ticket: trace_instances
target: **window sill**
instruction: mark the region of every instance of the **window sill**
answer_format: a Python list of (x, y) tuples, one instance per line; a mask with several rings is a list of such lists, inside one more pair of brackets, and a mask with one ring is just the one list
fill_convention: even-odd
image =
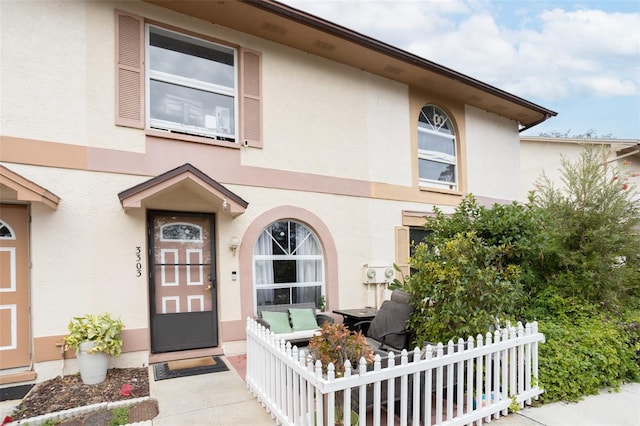
[(451, 190), (442, 188), (438, 188), (426, 186), (419, 186), (420, 191), (430, 192), (434, 192), (444, 194), (458, 196), (462, 196), (464, 195), (462, 191), (458, 190)]
[(239, 149), (241, 145), (236, 142), (225, 141), (192, 135), (183, 134), (153, 129), (145, 129), (145, 134), (149, 136), (180, 141), (198, 143), (204, 144), (235, 149)]

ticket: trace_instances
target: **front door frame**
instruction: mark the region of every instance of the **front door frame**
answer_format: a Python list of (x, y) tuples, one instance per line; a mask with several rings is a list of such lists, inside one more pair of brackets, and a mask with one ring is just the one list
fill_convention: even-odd
[[(151, 353), (172, 352), (182, 350), (212, 348), (219, 346), (219, 327), (217, 303), (217, 288), (215, 214), (211, 213), (185, 212), (160, 210), (147, 210), (149, 286), (149, 306), (151, 341)], [(208, 222), (210, 230), (210, 271), (211, 297), (212, 311), (169, 314), (157, 314), (156, 309), (156, 264), (154, 251), (155, 245), (155, 219), (162, 217), (183, 217), (205, 218)], [(188, 335), (189, 330), (198, 335), (192, 336)]]
[(0, 249), (2, 269), (6, 279), (0, 289), (0, 315), (4, 329), (0, 341), (0, 368), (4, 373), (9, 372), (26, 370), (30, 368), (32, 352), (31, 342), (30, 289), (29, 277), (30, 229), (29, 223), (30, 213), (30, 206), (23, 204), (0, 203), (3, 221), (7, 226), (7, 230), (11, 235), (3, 239)]

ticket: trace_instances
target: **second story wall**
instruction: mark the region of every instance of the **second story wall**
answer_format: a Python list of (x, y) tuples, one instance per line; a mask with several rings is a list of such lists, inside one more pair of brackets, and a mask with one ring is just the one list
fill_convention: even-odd
[(468, 175), (470, 176), (468, 191), (473, 194), (498, 200), (514, 200), (518, 198), (519, 184), (519, 168), (520, 148), (516, 123), (512, 121), (467, 105), (466, 111)]
[[(75, 151), (80, 158), (74, 163), (61, 161), (64, 168), (88, 163), (87, 169), (152, 176), (190, 161), (224, 183), (261, 186), (265, 181), (250, 180), (256, 171), (278, 171), (280, 183), (290, 172), (298, 180), (305, 175), (346, 179), (358, 186), (357, 195), (419, 203), (454, 205), (466, 193), (501, 200), (518, 198), (518, 143), (517, 122), (464, 104), (460, 99), (442, 97), (416, 90), (402, 83), (270, 41), (143, 2), (5, 2), (2, 6), (2, 113), (0, 125), (2, 136), (84, 148)], [(184, 34), (218, 42), (235, 49), (240, 63), (240, 53), (246, 49), (260, 55), (261, 143), (259, 147), (244, 147), (240, 135), (234, 142), (219, 142), (211, 139), (183, 137), (116, 125), (116, 10), (140, 17), (143, 21)], [(435, 190), (420, 185), (417, 132), (419, 109), (432, 103), (450, 115), (457, 135), (457, 187), (452, 190)], [(336, 180), (329, 192), (341, 186)]]

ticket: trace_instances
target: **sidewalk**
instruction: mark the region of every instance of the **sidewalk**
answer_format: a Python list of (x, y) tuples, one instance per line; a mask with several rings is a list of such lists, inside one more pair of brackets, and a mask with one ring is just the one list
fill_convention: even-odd
[(500, 426), (631, 426), (640, 426), (640, 383), (633, 383), (622, 386), (620, 392), (614, 392), (602, 391), (599, 395), (587, 396), (582, 401), (575, 403), (554, 403), (533, 408), (529, 407), (500, 419), (491, 423)]

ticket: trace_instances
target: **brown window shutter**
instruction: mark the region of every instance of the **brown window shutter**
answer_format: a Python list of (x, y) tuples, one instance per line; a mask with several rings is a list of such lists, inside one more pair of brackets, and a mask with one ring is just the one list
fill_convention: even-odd
[(394, 262), (398, 265), (405, 276), (409, 275), (410, 240), (409, 227), (403, 226), (395, 226), (395, 255), (396, 261)]
[(263, 144), (262, 139), (262, 119), (261, 96), (261, 54), (252, 50), (241, 49), (241, 110), (241, 143), (249, 146), (261, 148)]
[(116, 125), (139, 128), (144, 128), (144, 23), (141, 17), (120, 11), (116, 11), (115, 23), (116, 51)]

